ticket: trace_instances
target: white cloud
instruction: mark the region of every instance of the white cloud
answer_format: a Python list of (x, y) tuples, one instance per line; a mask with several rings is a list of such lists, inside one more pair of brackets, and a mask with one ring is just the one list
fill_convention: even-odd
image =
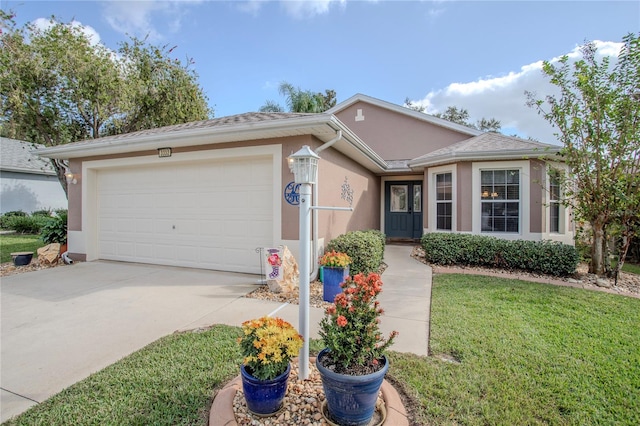
[(346, 0), (316, 0), (294, 1), (285, 1), (287, 0), (281, 2), (283, 7), (289, 15), (297, 19), (309, 18), (314, 16), (328, 13), (332, 4), (337, 4), (342, 7), (346, 7)]
[[(141, 37), (148, 36), (151, 41), (163, 40), (166, 32), (175, 33), (179, 31), (186, 11), (185, 5), (202, 3), (202, 0), (172, 0), (170, 1), (114, 1), (104, 2), (104, 17), (112, 28), (121, 33)], [(157, 18), (163, 19), (161, 24), (155, 22)]]
[[(442, 89), (430, 92), (423, 99), (411, 102), (426, 107), (427, 112), (433, 114), (445, 111), (449, 105), (467, 109), (470, 116), (470, 121), (474, 122), (482, 118), (495, 118), (501, 121), (503, 130), (509, 133), (513, 130), (523, 137), (531, 137), (546, 143), (557, 143), (553, 127), (538, 114), (535, 109), (526, 106), (525, 91), (533, 92), (540, 100), (547, 95), (557, 93), (557, 89), (549, 81), (542, 71), (543, 60), (522, 66), (519, 71), (512, 71), (502, 76), (487, 76), (471, 82), (455, 82)], [(594, 41), (598, 49), (598, 57), (611, 56), (613, 64), (622, 46), (622, 43)], [(571, 62), (581, 57), (579, 45), (567, 54)], [(549, 62), (557, 62), (561, 57), (554, 57)]]
[[(83, 32), (90, 41), (91, 45), (97, 45), (101, 39), (99, 33), (92, 27), (87, 25), (83, 25), (81, 22), (74, 20), (69, 25), (74, 28), (76, 28)], [(53, 26), (54, 22), (47, 18), (39, 18), (31, 22), (34, 26), (34, 27), (42, 31), (45, 31)]]

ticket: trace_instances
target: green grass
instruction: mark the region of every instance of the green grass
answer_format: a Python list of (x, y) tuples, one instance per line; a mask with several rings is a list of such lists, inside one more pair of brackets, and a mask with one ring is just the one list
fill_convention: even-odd
[(206, 415), (216, 388), (220, 388), (237, 373), (241, 358), (236, 339), (242, 333), (238, 327), (216, 326), (205, 332), (174, 334), (163, 338), (63, 391), (6, 424), (28, 425), (205, 425), (207, 421)]
[(394, 355), (391, 371), (420, 402), (419, 416), (425, 424), (490, 424), (521, 425), (542, 424), (575, 425), (603, 424), (640, 425), (640, 300), (597, 292), (486, 277), (455, 275), (445, 275), (434, 278), (431, 335), (432, 354), (449, 354), (460, 360), (459, 364), (401, 354)]
[(35, 253), (37, 249), (45, 245), (40, 239), (38, 235), (12, 234), (4, 234), (0, 236), (0, 263), (8, 262), (12, 261), (11, 252), (28, 252), (30, 251)]
[(629, 263), (624, 263), (622, 267), (622, 271), (629, 273), (640, 275), (640, 265)]
[[(610, 294), (503, 279), (458, 275), (442, 275), (434, 278), (432, 313), (432, 353), (451, 355), (460, 360), (459, 364), (442, 361), (437, 358), (392, 352), (389, 376), (418, 404), (411, 409), (418, 424), (471, 425), (638, 425), (640, 419), (640, 300)], [(25, 425), (89, 425), (98, 424), (123, 425), (206, 424), (206, 413), (214, 393), (237, 374), (241, 358), (236, 341), (241, 332), (238, 327), (216, 326), (209, 331), (170, 335), (74, 385), (18, 417), (8, 424)], [(310, 345), (313, 354), (321, 348), (321, 343), (313, 340)]]

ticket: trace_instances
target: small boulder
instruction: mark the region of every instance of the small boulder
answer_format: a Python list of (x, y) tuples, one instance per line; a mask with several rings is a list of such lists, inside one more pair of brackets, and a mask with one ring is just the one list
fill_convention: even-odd
[(268, 279), (267, 283), (270, 291), (274, 293), (292, 293), (299, 285), (299, 272), (297, 262), (295, 258), (286, 245), (284, 248), (281, 253), (281, 265), (278, 267), (282, 268), (281, 274), (282, 278), (281, 280)]
[(38, 258), (39, 263), (45, 265), (51, 265), (57, 262), (59, 258), (60, 254), (60, 243), (53, 243), (46, 246), (42, 247), (37, 250)]

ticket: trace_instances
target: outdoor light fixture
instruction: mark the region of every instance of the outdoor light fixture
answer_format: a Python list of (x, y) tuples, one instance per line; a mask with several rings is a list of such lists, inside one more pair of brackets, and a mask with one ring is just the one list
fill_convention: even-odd
[(311, 150), (309, 146), (304, 145), (300, 150), (288, 157), (289, 168), (294, 175), (294, 179), (295, 183), (305, 184), (315, 184), (317, 179), (317, 168), (319, 157), (316, 153)]
[(166, 148), (159, 148), (157, 149), (159, 158), (171, 157), (172, 153), (172, 148), (168, 147), (164, 147)]
[(67, 184), (77, 184), (77, 175), (74, 175), (72, 172), (68, 171), (65, 175), (67, 180)]
[(351, 207), (346, 208), (336, 207), (320, 207), (311, 205), (312, 191), (312, 185), (316, 184), (317, 178), (319, 156), (305, 144), (301, 149), (287, 158), (289, 167), (294, 176), (295, 183), (300, 185), (299, 192), (299, 324), (298, 331), (303, 337), (303, 346), (300, 351), (298, 377), (301, 381), (309, 378), (309, 331), (310, 279), (311, 261), (310, 244), (311, 234), (310, 230), (311, 216), (311, 210), (333, 210), (354, 211)]

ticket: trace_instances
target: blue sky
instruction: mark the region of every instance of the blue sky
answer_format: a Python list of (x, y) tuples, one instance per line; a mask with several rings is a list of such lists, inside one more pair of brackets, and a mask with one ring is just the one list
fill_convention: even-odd
[(58, 1), (2, 0), (2, 9), (15, 11), (18, 25), (54, 15), (66, 22), (77, 21), (108, 47), (115, 49), (128, 33), (141, 37), (148, 35), (151, 43), (178, 47), (171, 53), (181, 59), (192, 57), (202, 86), (217, 117), (257, 110), (268, 99), (285, 105), (276, 88), (282, 80), (306, 90), (320, 91), (335, 89), (339, 102), (360, 93), (401, 105), (406, 97), (427, 107), (430, 113), (442, 112), (449, 104), (467, 108), (473, 120), (492, 116), (502, 121), (504, 131), (553, 143), (552, 129), (532, 110), (525, 106), (524, 89), (544, 95), (552, 89), (540, 71), (540, 62), (574, 52), (586, 40), (598, 41), (602, 54), (617, 56), (620, 40), (627, 32), (640, 32), (640, 1), (495, 1), (348, 1), (344, 0), (276, 1)]

